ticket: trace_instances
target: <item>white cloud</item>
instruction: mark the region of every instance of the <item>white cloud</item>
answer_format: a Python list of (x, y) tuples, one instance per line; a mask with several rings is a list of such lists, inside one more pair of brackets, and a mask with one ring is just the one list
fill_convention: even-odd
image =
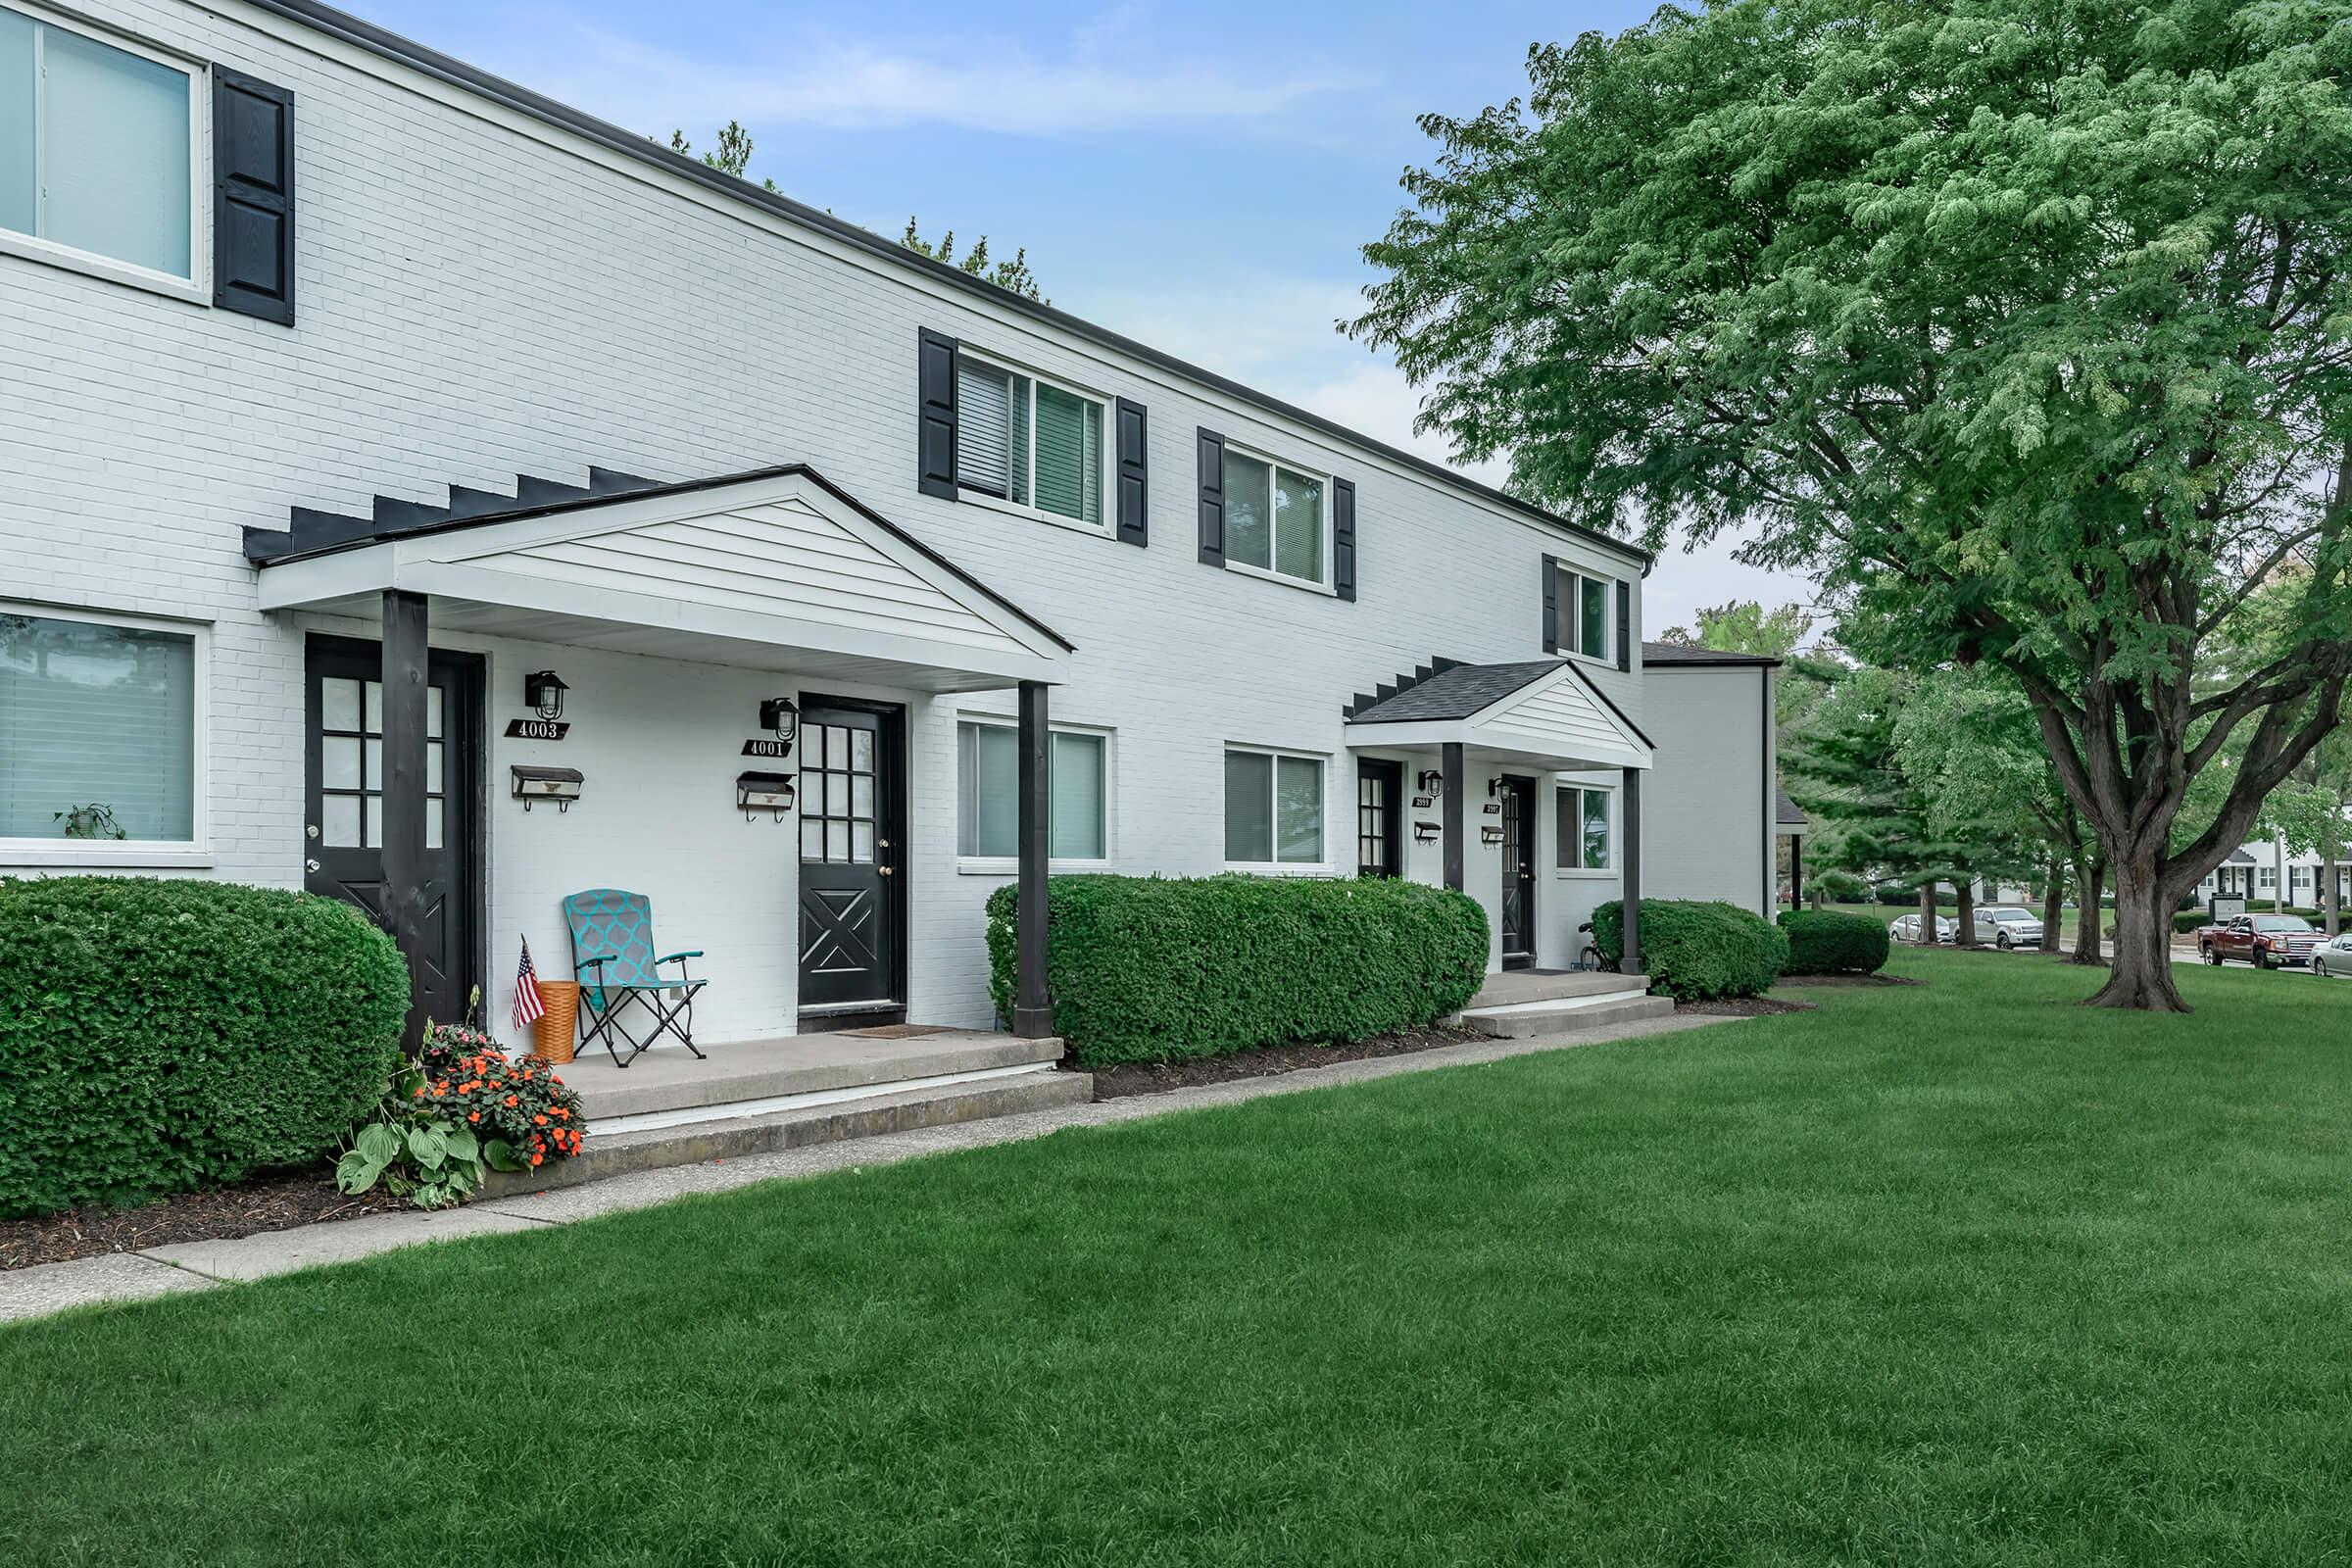
[(1328, 70), (1238, 72), (1210, 61), (1170, 58), (1125, 45), (1116, 23), (1075, 31), (1065, 49), (1047, 55), (1010, 40), (980, 37), (946, 40), (921, 50), (819, 34), (744, 46), (725, 58), (698, 58), (609, 29), (571, 25), (514, 43), (526, 52), (533, 85), (625, 125), (702, 124), (719, 112), (761, 129), (797, 123), (858, 130), (933, 122), (980, 131), (1047, 137), (1168, 125), (1185, 122), (1263, 122), (1311, 97), (1366, 84), (1359, 74)]

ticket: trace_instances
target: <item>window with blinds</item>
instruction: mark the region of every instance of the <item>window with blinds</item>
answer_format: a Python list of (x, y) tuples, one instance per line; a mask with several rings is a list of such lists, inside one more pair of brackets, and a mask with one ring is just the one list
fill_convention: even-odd
[[(968, 718), (958, 723), (958, 856), (965, 858), (1009, 859), (1018, 854), (1018, 734), (1015, 725)], [(1049, 858), (1054, 862), (1099, 862), (1107, 859), (1108, 737), (1099, 733), (1053, 729), (1049, 735)]]
[(1105, 406), (1102, 400), (983, 361), (966, 352), (957, 356), (956, 480), (958, 486), (1089, 526), (1102, 526)]
[(63, 840), (69, 821), (96, 822), (101, 837), (184, 844), (195, 838), (195, 723), (197, 654), (194, 634), (0, 611), (0, 840)]

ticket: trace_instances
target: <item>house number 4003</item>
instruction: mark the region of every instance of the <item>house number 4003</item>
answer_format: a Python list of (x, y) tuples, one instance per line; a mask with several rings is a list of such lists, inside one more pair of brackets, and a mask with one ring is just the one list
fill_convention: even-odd
[(507, 738), (558, 741), (564, 740), (569, 727), (568, 721), (534, 718), (511, 718), (505, 732)]

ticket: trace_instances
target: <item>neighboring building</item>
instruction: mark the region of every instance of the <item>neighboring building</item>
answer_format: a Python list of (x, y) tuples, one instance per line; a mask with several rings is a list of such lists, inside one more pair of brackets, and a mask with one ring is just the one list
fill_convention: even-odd
[[(2281, 869), (2287, 882), (2283, 904), (2292, 908), (2323, 908), (2328, 869), (2316, 850), (2288, 855), (2281, 840), (2243, 843), (2198, 884), (2197, 893), (2200, 902), (2219, 895), (2269, 901), (2278, 900)], [(2352, 910), (2352, 857), (2338, 855), (2334, 868), (2340, 909)]]
[[(1019, 869), (1330, 876), (1384, 873), (1462, 886), (1489, 909), (1496, 965), (1570, 963), (1582, 921), (1650, 862), (1648, 891), (1769, 906), (1774, 862), (1772, 664), (1665, 655), (1642, 642), (1644, 553), (1055, 310), (1035, 304), (308, 0), (84, 0), (71, 12), (1, 2), (0, 166), (0, 872), (102, 869), (312, 887), (378, 909), (413, 957), (422, 1007), (453, 1017), (477, 982), (502, 1016), (521, 935), (548, 975), (569, 974), (560, 898), (603, 885), (650, 894), (664, 946), (703, 951), (699, 1035), (714, 1042), (905, 1014), (948, 1024), (989, 1021), (983, 901)], [(1052, 779), (1051, 807), (1021, 784), (1027, 756)]]

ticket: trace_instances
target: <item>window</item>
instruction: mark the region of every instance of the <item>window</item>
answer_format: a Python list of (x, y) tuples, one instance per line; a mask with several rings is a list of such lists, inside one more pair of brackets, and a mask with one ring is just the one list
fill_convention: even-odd
[(1329, 481), (1254, 456), (1227, 444), (1223, 451), (1224, 561), (1229, 565), (1237, 564), (1317, 586), (1326, 582)]
[(0, 9), (0, 228), (55, 248), (122, 263), (147, 271), (193, 282), (198, 95), (192, 71), (12, 10)]
[(1611, 607), (1613, 580), (1562, 568), (1556, 604), (1555, 647), (1562, 652), (1570, 652), (1597, 660), (1609, 660)]
[(1556, 828), (1555, 863), (1559, 870), (1603, 871), (1611, 869), (1611, 790), (1564, 785), (1555, 795)]
[(1320, 758), (1228, 749), (1226, 756), (1225, 859), (1236, 865), (1321, 864), (1324, 858), (1324, 763)]
[[(958, 804), (958, 857), (969, 859), (1012, 859), (1018, 855), (1018, 730), (1013, 724), (966, 718), (957, 727)], [(1107, 829), (1108, 738), (1102, 733), (1056, 729), (1050, 731), (1048, 853), (1054, 862), (1108, 860)]]
[(1102, 526), (1104, 404), (1100, 400), (961, 353), (957, 358), (956, 484), (1049, 515), (1099, 528)]
[[(44, 850), (73, 839), (193, 847), (197, 834), (199, 634), (103, 618), (0, 611), (0, 840), (32, 841)], [(125, 851), (113, 847), (100, 853), (120, 858)]]
[(2275, 890), (2277, 885), (2276, 869), (2272, 866), (2265, 866), (2258, 869), (2258, 886), (2265, 890)]
[[(381, 682), (343, 676), (320, 676), (319, 681), (319, 842), (333, 848), (381, 848), (384, 843), (383, 783), (383, 710)], [(435, 683), (426, 690), (425, 848), (443, 849), (447, 772), (444, 733), (445, 688)]]

